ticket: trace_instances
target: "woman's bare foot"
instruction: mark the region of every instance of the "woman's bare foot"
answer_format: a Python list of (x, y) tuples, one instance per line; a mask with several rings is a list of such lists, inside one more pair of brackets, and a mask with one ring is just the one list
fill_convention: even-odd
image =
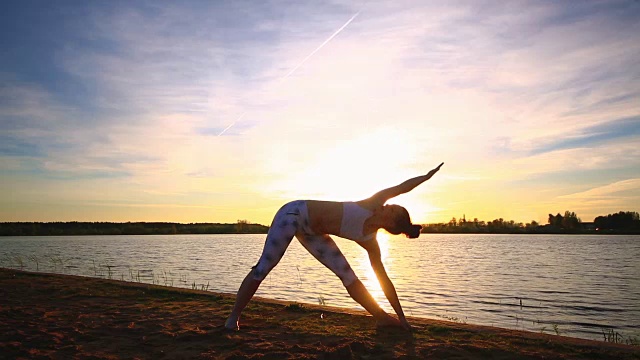
[(402, 328), (403, 326), (401, 322), (397, 319), (387, 314), (386, 315), (386, 316), (376, 320), (376, 327), (378, 328), (391, 327), (397, 327)]
[(230, 315), (230, 317), (226, 320), (225, 324), (225, 328), (229, 330), (239, 331), (239, 319), (236, 317), (232, 315)]

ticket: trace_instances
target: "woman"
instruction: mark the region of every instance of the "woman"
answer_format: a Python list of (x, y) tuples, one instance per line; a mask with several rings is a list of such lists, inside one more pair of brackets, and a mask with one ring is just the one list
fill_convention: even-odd
[[(411, 238), (418, 238), (422, 226), (412, 224), (407, 210), (399, 205), (384, 205), (389, 199), (410, 191), (433, 176), (443, 164), (441, 164), (427, 174), (410, 179), (396, 186), (380, 191), (369, 198), (355, 202), (339, 202), (304, 200), (293, 201), (284, 205), (276, 214), (269, 230), (261, 257), (246, 277), (239, 288), (235, 305), (225, 324), (225, 328), (238, 330), (241, 313), (271, 269), (278, 263), (294, 236), (317, 259), (336, 274), (341, 280), (351, 297), (368, 311), (377, 322), (377, 326), (398, 326), (410, 331), (411, 327), (405, 317), (394, 287), (382, 263), (380, 250), (376, 237), (377, 230), (382, 228), (395, 235), (402, 233)], [(376, 302), (355, 274), (344, 256), (329, 235), (334, 235), (355, 241), (367, 251), (373, 269), (384, 293), (397, 315), (397, 319), (386, 313)]]

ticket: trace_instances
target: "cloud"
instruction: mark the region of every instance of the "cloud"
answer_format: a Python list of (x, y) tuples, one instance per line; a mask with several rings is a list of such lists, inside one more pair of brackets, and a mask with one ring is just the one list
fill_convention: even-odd
[(624, 196), (626, 193), (635, 192), (636, 196), (640, 195), (640, 178), (633, 178), (635, 179), (630, 179), (619, 181), (602, 186), (597, 187), (584, 191), (567, 195), (560, 196), (560, 198), (575, 199), (599, 199)]
[(0, 136), (0, 156), (30, 157), (43, 157), (44, 153), (43, 149), (37, 144), (27, 142), (13, 137), (5, 136)]
[(559, 196), (555, 200), (556, 208), (563, 209), (570, 209), (581, 215), (583, 220), (592, 219), (598, 216), (614, 213), (621, 211), (637, 211), (637, 205), (640, 200), (640, 178), (630, 178), (587, 189), (587, 190)]
[(518, 177), (523, 176), (537, 175), (545, 173), (562, 172), (566, 173), (574, 171), (619, 169), (624, 168), (637, 168), (640, 164), (640, 151), (637, 146), (638, 140), (636, 136), (622, 141), (617, 141), (594, 144), (588, 147), (577, 147), (562, 149), (541, 153), (531, 156), (521, 157), (509, 160), (507, 165), (506, 176), (517, 174)]
[(640, 116), (636, 117), (626, 118), (616, 120), (587, 127), (563, 139), (547, 142), (547, 144), (540, 145), (538, 148), (532, 149), (531, 154), (534, 155), (561, 149), (582, 148), (599, 143), (608, 142), (629, 137), (640, 137)]

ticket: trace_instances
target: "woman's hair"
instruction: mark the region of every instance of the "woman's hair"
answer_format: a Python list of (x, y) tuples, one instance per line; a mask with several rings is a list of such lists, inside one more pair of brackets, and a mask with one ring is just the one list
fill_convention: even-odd
[(415, 238), (419, 237), (422, 226), (418, 225), (412, 224), (408, 211), (404, 207), (397, 205), (388, 205), (386, 206), (397, 208), (396, 216), (392, 224), (384, 228), (392, 234), (397, 235), (403, 233), (409, 238)]

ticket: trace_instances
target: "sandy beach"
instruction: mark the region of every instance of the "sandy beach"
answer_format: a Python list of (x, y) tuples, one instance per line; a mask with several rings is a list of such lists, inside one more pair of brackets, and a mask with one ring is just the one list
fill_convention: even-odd
[(640, 359), (640, 347), (527, 332), (427, 319), (411, 318), (414, 329), (413, 335), (397, 330), (377, 330), (371, 317), (359, 311), (308, 304), (300, 304), (254, 298), (243, 315), (242, 329), (237, 332), (225, 331), (221, 326), (233, 303), (233, 295), (66, 275), (32, 273), (0, 268), (0, 358), (5, 359), (311, 359), (631, 359)]

